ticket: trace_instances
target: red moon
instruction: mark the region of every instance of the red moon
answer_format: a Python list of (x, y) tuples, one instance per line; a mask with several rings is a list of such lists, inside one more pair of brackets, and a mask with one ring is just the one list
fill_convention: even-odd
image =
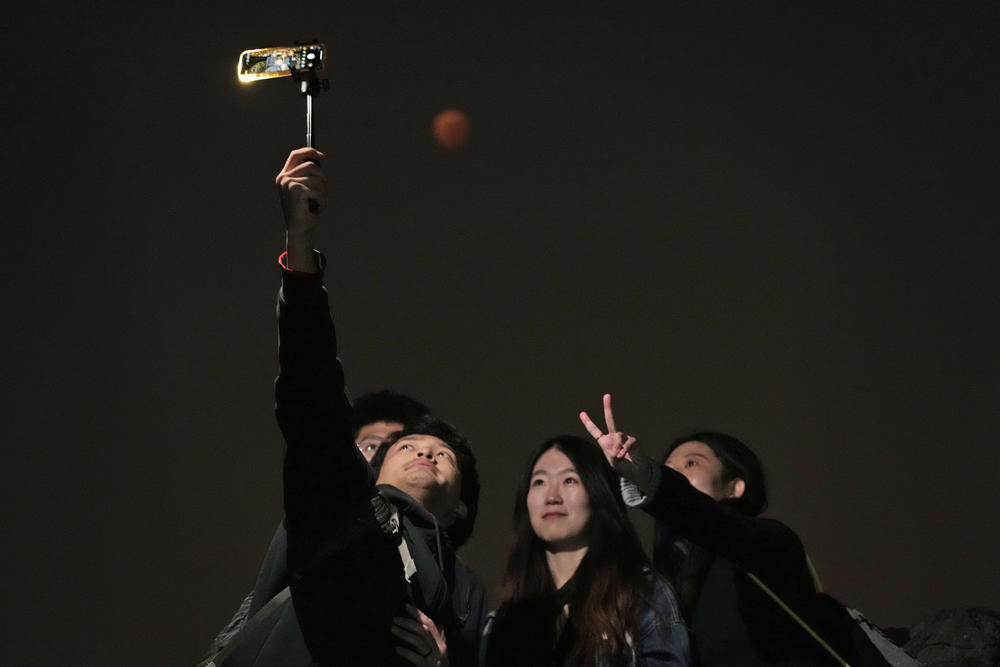
[(437, 144), (441, 147), (448, 150), (456, 150), (465, 146), (468, 142), (471, 131), (471, 124), (466, 114), (458, 109), (445, 109), (438, 113), (432, 121), (432, 134)]

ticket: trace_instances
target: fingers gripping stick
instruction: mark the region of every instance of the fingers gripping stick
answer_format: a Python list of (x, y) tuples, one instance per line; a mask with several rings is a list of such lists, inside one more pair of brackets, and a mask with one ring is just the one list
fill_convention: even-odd
[[(321, 80), (317, 77), (315, 66), (306, 66), (305, 68), (292, 70), (292, 76), (300, 83), (300, 91), (306, 100), (306, 147), (314, 148), (314, 143), (313, 99), (323, 90), (329, 90), (329, 81), (325, 79)], [(320, 209), (320, 203), (314, 199), (308, 199), (308, 206), (310, 213), (317, 214)]]
[[(313, 98), (325, 90), (329, 90), (329, 79), (319, 79), (318, 72), (325, 70), (326, 64), (326, 46), (315, 40), (309, 43), (298, 43), (294, 46), (284, 47), (274, 47), (248, 50), (241, 53), (237, 65), (237, 74), (240, 81), (245, 83), (265, 79), (291, 76), (299, 85), (300, 92), (306, 99), (306, 147), (314, 147), (313, 107)], [(314, 199), (308, 199), (308, 211), (314, 215), (320, 211), (320, 202)]]

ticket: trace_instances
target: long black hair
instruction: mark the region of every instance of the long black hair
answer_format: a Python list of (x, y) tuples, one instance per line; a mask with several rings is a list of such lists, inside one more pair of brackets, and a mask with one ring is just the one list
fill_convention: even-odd
[[(649, 603), (650, 587), (647, 560), (638, 537), (626, 514), (618, 480), (596, 443), (574, 436), (564, 435), (543, 442), (530, 457), (520, 478), (513, 511), (515, 538), (508, 560), (504, 580), (504, 592), (487, 648), (487, 663), (490, 667), (516, 665), (592, 665), (599, 655), (616, 653), (627, 648), (627, 636), (635, 637), (634, 618), (636, 604)], [(590, 515), (586, 528), (588, 551), (563, 591), (557, 592), (546, 560), (545, 545), (532, 528), (527, 508), (527, 498), (533, 470), (539, 458), (551, 448), (562, 452), (573, 463), (588, 498)], [(564, 604), (569, 604), (570, 612), (567, 626), (560, 637), (557, 629)]]

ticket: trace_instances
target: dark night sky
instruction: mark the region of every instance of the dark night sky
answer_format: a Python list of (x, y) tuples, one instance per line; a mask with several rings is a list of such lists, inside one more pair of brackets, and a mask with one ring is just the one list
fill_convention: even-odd
[[(289, 150), (303, 143), (303, 104), (289, 80), (240, 86), (233, 71), (240, 50), (318, 37), (330, 45), (333, 91), (317, 102), (317, 144), (327, 152), (334, 197), (322, 241), (345, 367), (355, 392), (387, 386), (414, 393), (470, 434), (485, 478), (478, 530), (463, 556), (495, 586), (505, 557), (514, 474), (537, 441), (560, 432), (583, 433), (575, 414), (598, 409), (602, 391), (614, 393), (622, 424), (655, 451), (681, 432), (707, 427), (735, 432), (759, 451), (771, 475), (771, 511), (799, 531), (830, 590), (885, 626), (905, 625), (943, 607), (999, 604), (997, 489), (1000, 484), (998, 193), (1000, 134), (1000, 4), (918, 2), (853, 3), (545, 3), (472, 10), (464, 3), (332, 3), (291, 11), (276, 4), (32, 5), (10, 31), (3, 100), (7, 215), (5, 485), (7, 639), (0, 663), (15, 665), (192, 664), (249, 588), (280, 511), (281, 438), (272, 416), (276, 339), (273, 312), (282, 227), (272, 180)], [(436, 150), (427, 131), (433, 114), (449, 105), (466, 109), (474, 122), (473, 144), (457, 154)]]

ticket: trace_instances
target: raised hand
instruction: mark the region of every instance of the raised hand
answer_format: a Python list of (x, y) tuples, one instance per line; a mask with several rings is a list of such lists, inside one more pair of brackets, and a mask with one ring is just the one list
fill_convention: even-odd
[(632, 459), (629, 453), (634, 450), (638, 452), (638, 440), (634, 437), (620, 431), (616, 427), (611, 401), (611, 394), (604, 394), (603, 403), (606, 426), (608, 433), (604, 433), (593, 421), (589, 416), (586, 411), (582, 411), (579, 416), (582, 423), (601, 448), (610, 465), (614, 466), (616, 460), (626, 459), (631, 461)]
[(446, 639), (442, 629), (431, 619), (414, 606), (408, 604), (405, 609), (410, 616), (395, 617), (391, 632), (404, 643), (396, 648), (397, 654), (418, 667), (449, 667)]
[(318, 223), (318, 213), (326, 204), (326, 177), (321, 165), (324, 154), (314, 148), (302, 148), (291, 151), (284, 166), (274, 180), (279, 192), (286, 229), (287, 268), (297, 271), (312, 272), (317, 270), (313, 247), (313, 236)]

